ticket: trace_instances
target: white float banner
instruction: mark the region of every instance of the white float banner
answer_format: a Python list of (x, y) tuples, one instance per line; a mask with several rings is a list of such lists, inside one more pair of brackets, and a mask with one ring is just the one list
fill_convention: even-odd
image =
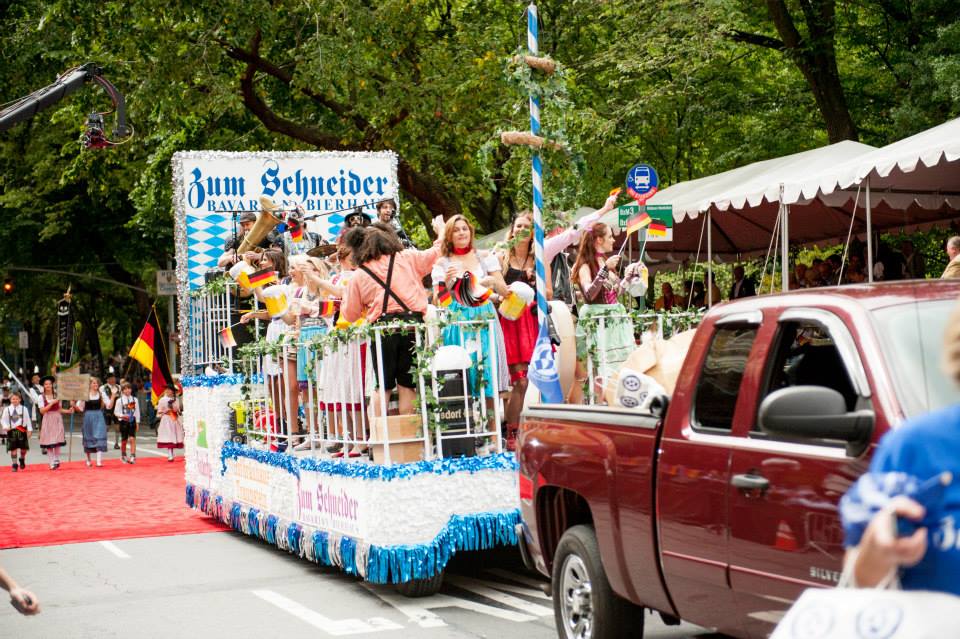
[(351, 478), (345, 478), (309, 471), (301, 471), (299, 490), (299, 522), (329, 531), (360, 539), (368, 538), (366, 508), (368, 507), (370, 487), (367, 482)]
[(225, 244), (239, 227), (238, 216), (244, 211), (260, 211), (260, 196), (268, 197), (286, 211), (301, 205), (307, 216), (306, 228), (328, 241), (334, 241), (341, 228), (346, 214), (358, 205), (373, 217), (376, 203), (388, 198), (397, 199), (397, 155), (392, 152), (249, 152), (191, 151), (174, 155), (174, 196), (178, 219), (184, 220), (190, 287), (195, 288), (203, 284), (203, 274), (216, 266)]

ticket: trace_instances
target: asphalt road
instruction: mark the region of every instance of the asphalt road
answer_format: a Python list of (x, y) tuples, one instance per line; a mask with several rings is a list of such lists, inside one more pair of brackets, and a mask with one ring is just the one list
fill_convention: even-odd
[[(76, 544), (0, 551), (0, 564), (38, 596), (42, 610), (37, 617), (23, 618), (10, 606), (0, 606), (0, 637), (22, 639), (45, 638), (159, 638), (193, 637), (204, 639), (287, 638), (341, 636), (397, 638), (449, 638), (482, 637), (537, 639), (556, 638), (551, 601), (540, 589), (537, 577), (524, 571), (517, 553), (511, 549), (477, 555), (461, 552), (450, 567), (442, 591), (431, 598), (404, 599), (389, 587), (370, 586), (335, 569), (318, 567), (238, 533), (228, 532)], [(657, 615), (646, 615), (647, 637), (676, 639), (708, 636), (694, 626), (664, 627)]]

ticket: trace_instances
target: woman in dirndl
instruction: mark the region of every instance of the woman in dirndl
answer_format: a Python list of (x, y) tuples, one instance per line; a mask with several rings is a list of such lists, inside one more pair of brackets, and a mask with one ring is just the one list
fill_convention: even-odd
[(66, 445), (64, 428), (62, 415), (73, 413), (73, 407), (63, 409), (54, 392), (54, 376), (45, 376), (42, 380), (43, 392), (40, 398), (39, 410), (42, 415), (40, 431), (40, 447), (48, 451), (50, 458), (50, 468), (54, 470), (58, 469), (60, 465), (60, 448)]
[(636, 347), (632, 322), (627, 316), (626, 309), (616, 300), (619, 280), (615, 272), (620, 260), (620, 255), (605, 256), (613, 250), (614, 238), (612, 230), (607, 224), (597, 223), (582, 235), (577, 258), (572, 271), (575, 282), (582, 292), (585, 303), (579, 310), (576, 330), (577, 352), (577, 363), (576, 378), (568, 395), (568, 402), (578, 404), (583, 402), (583, 383), (588, 381), (587, 360), (593, 354), (593, 367), (600, 385), (618, 369)]
[(498, 316), (491, 298), (492, 292), (505, 297), (509, 292), (501, 274), (501, 266), (496, 256), (488, 251), (477, 251), (473, 246), (475, 234), (474, 228), (464, 215), (455, 215), (446, 222), (440, 257), (433, 267), (432, 276), (436, 294), (441, 306), (445, 306), (455, 322), (478, 322), (464, 326), (454, 324), (442, 330), (442, 338), (444, 345), (459, 345), (465, 348), (475, 364), (483, 359), (484, 379), (480, 381), (476, 365), (467, 372), (471, 394), (479, 394), (480, 385), (487, 400), (494, 399), (494, 379), (499, 391), (506, 391), (510, 383), (503, 335), (498, 320), (493, 323), (493, 344), (491, 345), (489, 320), (496, 320)]
[(82, 431), (84, 453), (86, 457), (86, 465), (89, 469), (92, 465), (91, 455), (96, 454), (96, 467), (102, 467), (102, 455), (107, 449), (107, 427), (103, 412), (104, 403), (100, 389), (99, 379), (92, 377), (90, 379), (88, 396), (86, 400), (74, 402), (74, 411), (83, 414)]
[[(325, 318), (321, 314), (324, 295), (320, 288), (319, 282), (328, 277), (327, 267), (319, 258), (303, 255), (293, 255), (289, 260), (292, 296), (290, 308), (295, 321), (294, 328), (298, 345), (296, 358), (297, 379), (300, 396), (300, 402), (308, 419), (316, 413), (318, 405), (317, 396), (318, 386), (317, 382), (320, 366), (322, 361), (311, 346), (328, 328)], [(310, 449), (311, 443), (309, 437), (294, 448), (298, 450)], [(312, 387), (313, 397), (309, 396), (308, 391)]]
[[(342, 457), (345, 453), (344, 443), (353, 440), (354, 444), (346, 454), (350, 457), (359, 457), (363, 454), (361, 440), (365, 440), (364, 405), (367, 390), (370, 386), (368, 377), (371, 373), (370, 356), (367, 340), (355, 340), (346, 343), (338, 342), (336, 346), (330, 347), (324, 352), (321, 373), (320, 407), (324, 414), (327, 432), (326, 439), (334, 440), (326, 449), (336, 457)], [(339, 269), (329, 281), (324, 281), (322, 286), (330, 295), (329, 300), (338, 302), (342, 300), (347, 284), (356, 272), (351, 247), (341, 243), (337, 253)]]
[(294, 321), (292, 315), (284, 309), (282, 313), (271, 314), (264, 299), (272, 293), (277, 293), (277, 299), (291, 300), (291, 289), (287, 275), (287, 260), (280, 249), (267, 249), (261, 254), (257, 265), (260, 270), (274, 271), (281, 282), (268, 287), (254, 289), (254, 293), (263, 308), (245, 313), (239, 319), (246, 324), (255, 319), (269, 320), (265, 338), (267, 343), (284, 345), (278, 356), (268, 353), (263, 357), (262, 371), (272, 405), (272, 411), (262, 411), (259, 417), (255, 417), (258, 427), (274, 433), (289, 433), (289, 438), (277, 437), (275, 442), (271, 437), (271, 449), (284, 450), (299, 432), (299, 395), (296, 380), (296, 366), (297, 362), (295, 345), (286, 343)]
[(184, 445), (184, 431), (181, 418), (181, 407), (176, 396), (176, 388), (172, 386), (167, 386), (157, 404), (157, 412), (160, 417), (157, 433), (157, 447), (168, 451), (168, 462), (174, 461), (174, 449), (182, 449)]
[[(536, 312), (536, 299), (525, 305), (518, 317), (511, 318), (506, 315), (507, 302), (501, 305), (499, 321), (503, 336), (507, 363), (510, 374), (511, 390), (505, 413), (507, 448), (513, 450), (520, 417), (528, 384), (527, 373), (538, 335), (539, 327)], [(523, 210), (516, 215), (506, 236), (507, 247), (499, 256), (504, 281), (509, 289), (521, 282), (536, 291), (535, 260), (532, 241), (533, 216), (529, 210)], [(545, 279), (547, 300), (552, 298), (550, 270), (547, 263)]]

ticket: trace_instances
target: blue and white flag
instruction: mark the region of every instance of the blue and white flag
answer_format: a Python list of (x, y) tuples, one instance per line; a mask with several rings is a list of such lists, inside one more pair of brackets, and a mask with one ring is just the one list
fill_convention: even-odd
[(541, 393), (541, 398), (544, 403), (560, 403), (564, 400), (554, 353), (553, 346), (550, 340), (546, 322), (540, 322), (538, 338), (533, 351), (528, 371), (528, 377)]

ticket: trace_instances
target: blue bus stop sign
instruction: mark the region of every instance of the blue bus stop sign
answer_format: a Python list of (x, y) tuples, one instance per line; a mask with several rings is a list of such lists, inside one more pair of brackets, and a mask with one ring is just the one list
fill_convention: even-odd
[(659, 184), (658, 176), (655, 170), (652, 166), (645, 164), (637, 164), (628, 171), (626, 178), (626, 188), (629, 195), (640, 204), (642, 204), (657, 192)]

